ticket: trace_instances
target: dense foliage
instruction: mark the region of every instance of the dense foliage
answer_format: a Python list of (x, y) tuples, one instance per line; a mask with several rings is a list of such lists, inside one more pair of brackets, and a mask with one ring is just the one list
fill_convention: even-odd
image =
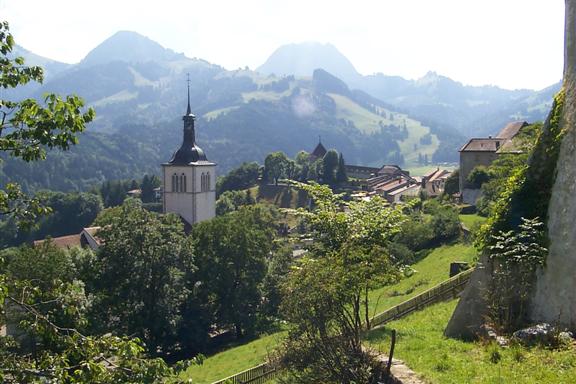
[(218, 196), (227, 191), (243, 190), (254, 186), (258, 180), (260, 171), (260, 167), (258, 163), (254, 162), (247, 163), (245, 162), (238, 167), (233, 169), (225, 175), (218, 178), (216, 186), (216, 194)]
[(493, 237), (495, 244), (489, 247), (488, 252), (492, 267), (491, 287), (488, 291), (487, 301), (489, 306), (490, 321), (507, 331), (513, 331), (518, 329), (528, 321), (528, 312), (529, 302), (534, 286), (534, 275), (538, 268), (543, 266), (547, 253), (547, 249), (541, 245), (545, 242), (542, 222), (537, 219), (523, 219), (517, 230), (498, 233)]
[(255, 333), (262, 300), (262, 283), (268, 271), (267, 263), (271, 252), (274, 223), (273, 218), (274, 212), (263, 205), (240, 207), (237, 211), (200, 223), (193, 228), (193, 235), (196, 249), (197, 265), (199, 269), (197, 291), (203, 302), (207, 304), (207, 308), (219, 329), (226, 329), (233, 327), (238, 338)]
[[(146, 359), (142, 342), (125, 336), (99, 335), (91, 336), (80, 332), (87, 324), (86, 310), (91, 303), (84, 291), (84, 284), (80, 279), (88, 275), (83, 273), (91, 255), (78, 251), (69, 253), (55, 248), (48, 242), (37, 248), (26, 247), (4, 251), (0, 258), (0, 324), (11, 330), (10, 336), (0, 336), (0, 381), (7, 383), (41, 383), (50, 382), (73, 383), (148, 383), (157, 382), (174, 371), (161, 360)], [(94, 117), (94, 110), (82, 111), (83, 101), (76, 96), (60, 97), (49, 93), (44, 99), (44, 105), (33, 99), (18, 101), (0, 100), (0, 153), (27, 161), (36, 161), (45, 158), (47, 149), (65, 150), (77, 142), (77, 136)], [(32, 81), (43, 82), (42, 68), (25, 66), (22, 57), (10, 58), (14, 42), (5, 21), (0, 26), (0, 88), (14, 88)], [(9, 216), (13, 223), (22, 227), (49, 210), (41, 205), (40, 199), (27, 197), (16, 183), (10, 182), (0, 189), (0, 213)], [(96, 199), (89, 209), (77, 211), (88, 218), (99, 209), (100, 202)], [(56, 214), (52, 219), (64, 226), (69, 224)], [(63, 200), (60, 208), (63, 213), (71, 205)], [(58, 201), (63, 196), (55, 196)]]
[(99, 196), (89, 193), (68, 193), (43, 191), (36, 194), (35, 197), (44, 207), (49, 207), (51, 212), (39, 218), (35, 226), (24, 228), (19, 228), (16, 224), (15, 218), (7, 218), (0, 222), (0, 248), (19, 245), (25, 242), (43, 239), (48, 236), (55, 237), (80, 233), (84, 227), (89, 227), (96, 218), (102, 207), (102, 202)]
[[(111, 222), (97, 233), (103, 244), (98, 251), (92, 277), (89, 283), (90, 289), (95, 295), (94, 316), (98, 319), (97, 323), (106, 330), (114, 329), (117, 334), (136, 335), (144, 341), (152, 354), (158, 351), (165, 354), (180, 346), (178, 340), (178, 331), (183, 321), (197, 321), (193, 318), (184, 318), (180, 309), (187, 301), (194, 282), (187, 281), (186, 277), (193, 275), (195, 268), (193, 246), (190, 238), (185, 236), (181, 220), (175, 215), (160, 216), (145, 210), (138, 206), (137, 200), (128, 200)], [(187, 345), (181, 347), (185, 349), (194, 349)]]

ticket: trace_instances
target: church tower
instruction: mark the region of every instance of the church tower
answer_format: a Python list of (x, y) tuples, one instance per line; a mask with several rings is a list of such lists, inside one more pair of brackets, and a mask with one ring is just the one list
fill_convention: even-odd
[(183, 117), (183, 143), (168, 162), (162, 164), (163, 176), (163, 213), (177, 213), (190, 225), (215, 217), (215, 198), (216, 164), (208, 161), (204, 151), (195, 144), (195, 116), (191, 113), (189, 85), (188, 80), (188, 103), (186, 113)]

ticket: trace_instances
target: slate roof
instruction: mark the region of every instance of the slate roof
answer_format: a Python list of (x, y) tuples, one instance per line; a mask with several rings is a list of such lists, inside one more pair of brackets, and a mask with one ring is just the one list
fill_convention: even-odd
[(318, 144), (310, 155), (316, 158), (323, 158), (327, 151), (320, 141)]
[(496, 136), (496, 138), (508, 139), (512, 139), (513, 137), (517, 135), (521, 128), (522, 128), (528, 125), (529, 124), (525, 121), (517, 121), (507, 124)]
[(468, 141), (458, 152), (495, 152), (499, 149), (501, 145), (505, 143), (507, 139), (499, 138), (473, 138)]

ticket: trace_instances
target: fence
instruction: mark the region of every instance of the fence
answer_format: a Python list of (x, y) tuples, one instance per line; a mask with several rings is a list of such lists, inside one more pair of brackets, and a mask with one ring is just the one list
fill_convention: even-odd
[[(463, 290), (470, 277), (474, 269), (471, 268), (431, 288), (412, 298), (377, 315), (371, 319), (371, 326), (374, 327), (405, 316), (417, 310), (450, 297), (454, 297)], [(277, 376), (279, 373), (275, 366), (269, 363), (264, 363), (211, 384), (262, 384)]]
[(266, 382), (276, 377), (279, 373), (275, 366), (269, 363), (264, 363), (259, 365), (236, 374), (212, 383), (213, 384), (261, 384)]
[(473, 267), (433, 287), (414, 297), (375, 316), (371, 320), (371, 326), (377, 326), (405, 316), (412, 312), (425, 307), (431, 304), (441, 301), (450, 297), (454, 297), (463, 290), (471, 275)]

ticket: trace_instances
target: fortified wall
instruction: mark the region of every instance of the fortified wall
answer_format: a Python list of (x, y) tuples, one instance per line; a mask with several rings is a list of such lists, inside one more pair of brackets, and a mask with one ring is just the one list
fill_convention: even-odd
[(545, 321), (553, 324), (559, 323), (572, 329), (576, 329), (576, 126), (576, 0), (566, 0), (565, 40), (564, 87), (566, 94), (561, 123), (562, 128), (565, 132), (560, 149), (557, 165), (557, 173), (552, 192), (548, 213), (548, 225), (550, 244), (545, 268), (538, 276), (535, 293), (532, 305), (532, 320), (537, 321)]
[[(565, 97), (561, 109), (559, 121), (557, 125), (553, 112), (544, 126), (543, 136), (547, 136), (546, 145), (539, 149), (539, 157), (532, 158), (529, 165), (537, 173), (548, 173), (554, 180), (553, 184), (546, 185), (532, 184), (533, 189), (541, 188), (550, 193), (546, 218), (550, 243), (545, 267), (536, 275), (536, 282), (529, 312), (532, 322), (546, 322), (576, 330), (576, 126), (576, 0), (565, 0), (565, 52), (563, 88)], [(449, 337), (474, 338), (479, 332), (487, 313), (485, 298), (491, 282), (491, 269), (486, 255), (482, 255), (478, 264), (444, 333)], [(554, 146), (559, 149), (557, 160), (550, 163), (556, 165), (554, 178), (554, 167), (541, 164), (549, 154), (554, 152)], [(531, 203), (519, 200), (512, 202), (517, 207)], [(561, 143), (557, 138), (562, 137)]]

